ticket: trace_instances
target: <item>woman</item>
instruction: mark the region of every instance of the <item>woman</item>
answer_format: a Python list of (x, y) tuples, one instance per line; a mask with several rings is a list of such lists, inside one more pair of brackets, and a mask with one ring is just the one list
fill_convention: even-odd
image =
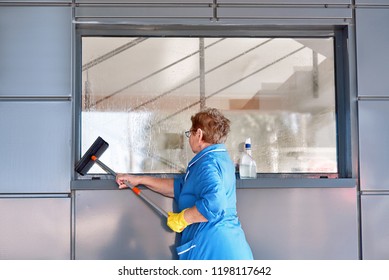
[(177, 248), (179, 259), (215, 260), (228, 259), (253, 259), (252, 253), (238, 219), (236, 208), (236, 187), (235, 168), (226, 149), (224, 143), (230, 130), (230, 121), (221, 114), (217, 109), (210, 108), (202, 111), (191, 117), (192, 125), (191, 129), (186, 132), (192, 151), (196, 154), (188, 165), (186, 174), (179, 178), (159, 178), (148, 176), (134, 176), (126, 174), (118, 174), (116, 180), (120, 188), (128, 187), (123, 183), (126, 181), (135, 186), (141, 184), (168, 197), (173, 197), (177, 203), (180, 213), (169, 212), (167, 223), (170, 228), (176, 232), (182, 232), (181, 243)]

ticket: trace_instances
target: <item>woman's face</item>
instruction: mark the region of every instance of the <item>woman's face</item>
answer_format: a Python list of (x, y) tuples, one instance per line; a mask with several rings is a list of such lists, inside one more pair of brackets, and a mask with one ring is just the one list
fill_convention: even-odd
[(194, 131), (191, 128), (191, 133), (189, 137), (189, 143), (193, 152), (194, 153), (196, 154), (200, 152), (201, 150), (210, 145), (210, 144), (203, 141), (203, 131), (200, 129), (198, 129)]

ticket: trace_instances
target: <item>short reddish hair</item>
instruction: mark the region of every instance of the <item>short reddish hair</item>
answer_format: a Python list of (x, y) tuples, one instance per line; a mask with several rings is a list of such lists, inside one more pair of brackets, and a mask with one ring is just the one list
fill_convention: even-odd
[(202, 110), (196, 114), (191, 117), (192, 125), (191, 131), (195, 131), (200, 128), (203, 132), (203, 140), (208, 143), (213, 144), (219, 144), (225, 142), (230, 131), (230, 120), (225, 117), (218, 109), (214, 108), (207, 108)]

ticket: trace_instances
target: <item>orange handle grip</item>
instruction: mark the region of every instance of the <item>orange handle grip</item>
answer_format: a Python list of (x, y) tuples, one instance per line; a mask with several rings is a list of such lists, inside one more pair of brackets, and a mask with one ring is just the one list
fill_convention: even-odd
[(132, 190), (135, 194), (140, 195), (141, 191), (139, 188), (135, 187), (133, 187)]

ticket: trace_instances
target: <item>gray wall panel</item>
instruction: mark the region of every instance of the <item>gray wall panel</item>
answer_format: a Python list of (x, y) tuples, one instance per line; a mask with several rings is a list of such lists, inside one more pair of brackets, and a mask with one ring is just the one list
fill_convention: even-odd
[(387, 82), (389, 74), (389, 57), (388, 53), (389, 37), (388, 27), (389, 25), (389, 9), (356, 9), (356, 29), (357, 51), (357, 61), (358, 67), (357, 71), (358, 83), (358, 96), (389, 96), (389, 83)]
[(334, 8), (328, 9), (299, 7), (279, 8), (264, 8), (259, 6), (257, 7), (237, 7), (231, 6), (226, 8), (222, 7), (218, 9), (218, 17), (223, 18), (252, 18), (275, 19), (300, 19), (331, 18), (352, 19), (352, 10), (348, 8)]
[(39, 193), (43, 192), (50, 193), (70, 191), (71, 129), (71, 102), (22, 102), (0, 101), (0, 129), (1, 133), (0, 144), (0, 153), (1, 157), (0, 166), (1, 173), (0, 188), (0, 193)]
[(389, 260), (389, 195), (362, 195), (361, 199), (362, 217), (362, 251), (363, 259), (376, 259)]
[(275, 4), (284, 4), (288, 5), (295, 4), (351, 4), (351, 0), (270, 0), (239, 0), (218, 0), (217, 2), (220, 4), (227, 3), (242, 4), (246, 3), (253, 4), (266, 4), (270, 5)]
[(378, 5), (389, 5), (389, 4), (388, 0), (355, 0), (355, 4), (358, 5), (373, 5), (371, 6)]
[(247, 238), (252, 248), (255, 259), (358, 259), (358, 228), (357, 221), (356, 188), (318, 188), (270, 189), (238, 189), (238, 213)]
[(59, 3), (70, 3), (73, 1), (71, 0), (11, 0), (13, 1), (7, 0), (0, 0), (0, 3), (4, 2), (7, 3), (41, 3), (48, 3), (46, 4), (54, 3), (58, 4)]
[[(129, 190), (93, 190), (89, 191), (76, 191), (76, 195), (75, 222), (76, 226), (75, 241), (75, 259), (170, 259), (175, 258), (172, 252), (175, 242), (175, 234), (166, 225), (166, 218), (162, 217), (156, 213), (138, 197)], [(143, 190), (146, 195), (162, 208), (170, 212), (172, 208), (172, 200), (161, 196), (148, 190)]]
[(389, 139), (389, 101), (378, 101), (367, 100), (358, 102), (359, 118), (360, 172), (360, 184), (361, 190), (389, 190), (389, 178), (388, 174), (389, 158), (389, 151), (388, 147)]
[(72, 15), (70, 7), (13, 7), (5, 6), (0, 9), (0, 85), (0, 96), (46, 96), (71, 95), (71, 23)]
[[(179, 4), (186, 4), (184, 1), (180, 0), (141, 0), (137, 1), (131, 0), (115, 0), (114, 3), (122, 3), (135, 4), (146, 4), (152, 3), (159, 4), (170, 4), (174, 3)], [(75, 2), (80, 4), (87, 3), (98, 3), (102, 4), (103, 3), (112, 4), (113, 1), (107, 0), (76, 0)], [(188, 1), (190, 4), (195, 3), (206, 3), (210, 4), (214, 1), (210, 0), (192, 0)]]
[(103, 6), (99, 7), (95, 6), (90, 7), (88, 6), (84, 6), (76, 7), (75, 12), (76, 18), (97, 18), (101, 17), (103, 18), (107, 17), (120, 18), (185, 18), (207, 18), (207, 19), (212, 17), (212, 9), (205, 5), (201, 7), (193, 7), (177, 6), (173, 5), (168, 7), (148, 6), (120, 7), (110, 6), (109, 7)]
[(39, 259), (37, 260), (61, 259), (65, 260), (70, 258), (70, 236), (70, 198), (0, 198), (0, 259), (25, 260)]
[[(256, 259), (358, 259), (356, 188), (304, 189), (238, 189), (238, 211), (241, 222)], [(128, 191), (106, 190), (98, 191), (76, 191), (76, 259), (170, 259), (176, 257), (170, 252), (175, 243), (175, 234), (166, 229), (165, 222), (134, 195)], [(172, 204), (171, 200), (155, 194), (150, 197), (166, 210), (170, 211)], [(147, 191), (148, 196), (153, 193)]]

